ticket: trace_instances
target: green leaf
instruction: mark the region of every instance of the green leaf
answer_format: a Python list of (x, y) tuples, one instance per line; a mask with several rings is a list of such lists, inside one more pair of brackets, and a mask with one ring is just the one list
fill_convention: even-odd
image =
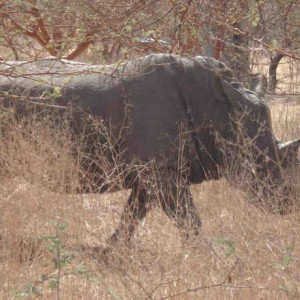
[(66, 229), (67, 225), (66, 222), (63, 222), (58, 225), (58, 229), (62, 231)]
[(224, 237), (218, 237), (220, 238), (216, 238), (215, 241), (216, 243), (223, 246), (225, 256), (227, 257), (233, 255), (235, 252), (235, 246), (233, 241), (228, 239), (222, 238)]
[(276, 48), (278, 47), (279, 43), (277, 39), (272, 39), (272, 41), (271, 42), (273, 47)]
[(287, 246), (284, 252), (283, 261), (283, 266), (285, 270), (288, 267), (292, 261), (293, 257), (293, 250), (294, 250), (292, 246)]
[(258, 14), (255, 14), (254, 18), (252, 18), (252, 22), (251, 22), (254, 28), (255, 27), (258, 25), (260, 18)]
[(79, 273), (83, 273), (87, 272), (87, 267), (84, 263), (80, 263), (80, 264), (76, 266), (76, 271)]
[(132, 26), (131, 25), (127, 25), (125, 26), (125, 30), (127, 33), (131, 33), (132, 31)]
[(52, 278), (49, 282), (49, 287), (53, 289), (56, 289), (58, 286), (58, 280), (56, 278)]

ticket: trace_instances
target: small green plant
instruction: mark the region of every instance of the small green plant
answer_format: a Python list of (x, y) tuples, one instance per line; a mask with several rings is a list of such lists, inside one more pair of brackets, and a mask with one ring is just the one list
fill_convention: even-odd
[[(45, 274), (41, 275), (39, 279), (32, 283), (26, 284), (23, 291), (18, 295), (23, 298), (25, 297), (36, 296), (43, 298), (42, 294), (42, 290), (39, 286), (47, 282), (50, 289), (56, 290), (56, 298), (57, 300), (61, 299), (60, 294), (61, 284), (61, 280), (64, 275), (68, 275), (70, 273), (65, 270), (67, 266), (71, 264), (73, 259), (73, 255), (65, 249), (62, 239), (62, 234), (65, 230), (67, 226), (65, 222), (58, 222), (53, 220), (51, 223), (55, 230), (55, 234), (47, 236), (40, 238), (46, 242), (46, 246), (52, 255), (52, 259), (54, 266), (55, 271), (51, 275)], [(82, 273), (83, 267), (82, 267), (76, 272)]]
[(69, 252), (65, 250), (61, 238), (61, 234), (66, 228), (66, 222), (59, 223), (55, 221), (52, 221), (52, 224), (55, 228), (55, 234), (53, 235), (47, 236), (44, 238), (47, 243), (48, 250), (53, 254), (53, 260), (54, 266), (56, 270), (56, 276), (50, 277), (48, 278), (49, 282), (49, 287), (52, 289), (56, 289), (57, 293), (57, 299), (60, 299), (60, 284), (61, 278), (63, 274), (63, 268), (72, 263), (73, 255)]
[(56, 99), (56, 98), (60, 98), (62, 95), (62, 91), (60, 87), (58, 86), (54, 86), (53, 89), (47, 90), (43, 92), (42, 97), (48, 97)]
[(224, 251), (225, 257), (228, 257), (234, 254), (235, 252), (235, 246), (233, 241), (232, 240), (221, 237), (219, 237), (215, 239), (215, 243), (222, 246), (222, 247)]
[(279, 263), (275, 266), (280, 270), (286, 270), (291, 264), (293, 260), (293, 256), (294, 248), (293, 246), (286, 246), (284, 250), (283, 249), (283, 254), (281, 263)]
[(36, 287), (36, 283), (27, 283), (24, 288), (22, 292), (16, 297), (19, 298), (26, 298), (34, 295), (35, 296), (43, 298), (42, 295), (42, 290), (40, 288)]
[(291, 263), (293, 258), (293, 252), (294, 248), (291, 246), (287, 246), (285, 249), (283, 257), (283, 266), (285, 270)]

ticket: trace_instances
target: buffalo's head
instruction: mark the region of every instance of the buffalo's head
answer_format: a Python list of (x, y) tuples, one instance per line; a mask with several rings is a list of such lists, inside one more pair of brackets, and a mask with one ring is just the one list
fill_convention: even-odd
[(232, 107), (232, 116), (236, 146), (234, 151), (239, 152), (236, 156), (242, 157), (242, 162), (245, 157), (248, 163), (238, 162), (240, 170), (246, 171), (250, 179), (248, 184), (253, 192), (255, 192), (255, 198), (258, 199), (260, 194), (269, 199), (274, 204), (271, 211), (284, 213), (293, 201), (293, 197), (291, 197), (291, 190), (292, 188), (287, 179), (286, 173), (293, 169), (299, 165), (298, 152), (300, 144), (300, 139), (283, 143), (274, 136), (271, 125), (271, 119), (269, 110), (265, 102), (255, 93), (249, 90), (243, 88), (238, 84), (230, 83), (225, 80), (221, 79), (221, 84), (225, 95)]

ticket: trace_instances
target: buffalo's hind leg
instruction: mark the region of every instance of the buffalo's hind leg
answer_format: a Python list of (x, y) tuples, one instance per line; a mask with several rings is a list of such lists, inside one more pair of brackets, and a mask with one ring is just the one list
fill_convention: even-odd
[(104, 250), (102, 254), (106, 256), (121, 243), (123, 243), (127, 246), (129, 246), (136, 227), (141, 220), (145, 217), (147, 213), (150, 209), (151, 204), (147, 195), (147, 191), (138, 187), (134, 187), (132, 190), (127, 202), (124, 208), (119, 225), (112, 236), (108, 239), (106, 248)]
[(174, 221), (176, 226), (181, 230), (185, 237), (185, 238), (189, 238), (191, 233), (195, 237), (200, 234), (201, 226), (201, 221), (198, 213), (193, 201), (189, 186), (186, 181), (182, 180), (181, 185), (173, 181), (171, 176), (164, 176), (161, 181), (160, 194), (160, 200), (161, 206), (164, 212)]

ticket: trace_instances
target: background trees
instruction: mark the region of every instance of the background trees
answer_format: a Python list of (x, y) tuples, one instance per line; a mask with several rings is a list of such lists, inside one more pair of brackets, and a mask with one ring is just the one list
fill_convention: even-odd
[(63, 0), (11, 0), (0, 2), (0, 53), (3, 59), (35, 59), (44, 57), (48, 55), (98, 63), (108, 63), (131, 58), (138, 55), (154, 52), (166, 52), (187, 55), (208, 55), (224, 61), (232, 68), (238, 80), (248, 83), (250, 72), (264, 72), (269, 78), (269, 89), (274, 93), (278, 80), (276, 73), (278, 65), (285, 56), (286, 75), (293, 75), (293, 91), (298, 90), (299, 79), (294, 76), (298, 74), (300, 35), (300, 3), (296, 0), (179, 0)]

